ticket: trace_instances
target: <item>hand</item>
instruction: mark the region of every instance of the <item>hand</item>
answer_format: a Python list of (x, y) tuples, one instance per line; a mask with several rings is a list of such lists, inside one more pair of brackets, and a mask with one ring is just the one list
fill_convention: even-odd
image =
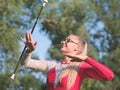
[(71, 60), (79, 60), (83, 61), (87, 59), (88, 55), (87, 57), (87, 43), (86, 41), (83, 51), (79, 54), (64, 54), (67, 56), (71, 58), (73, 59)]
[(22, 42), (26, 45), (27, 49), (27, 51), (25, 52), (29, 53), (33, 52), (35, 49), (37, 44), (38, 43), (33, 41), (31, 33), (27, 32), (26, 33), (26, 41), (23, 40), (23, 38), (20, 38)]

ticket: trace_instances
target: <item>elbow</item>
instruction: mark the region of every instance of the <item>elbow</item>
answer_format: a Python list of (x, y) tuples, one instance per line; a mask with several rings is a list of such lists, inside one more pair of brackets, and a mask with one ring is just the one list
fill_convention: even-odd
[(114, 73), (112, 72), (113, 73), (109, 73), (106, 78), (106, 80), (112, 80), (114, 77)]
[(114, 74), (112, 74), (109, 79), (110, 80), (112, 80), (114, 78)]
[(27, 68), (28, 67), (30, 66), (30, 60), (25, 60), (22, 64), (22, 66)]

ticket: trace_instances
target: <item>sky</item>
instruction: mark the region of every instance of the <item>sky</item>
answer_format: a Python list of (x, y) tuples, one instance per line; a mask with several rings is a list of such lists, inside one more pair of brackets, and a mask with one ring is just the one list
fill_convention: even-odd
[[(45, 33), (46, 32), (39, 32), (39, 30), (37, 29), (36, 30), (35, 29), (33, 33), (32, 37), (33, 35), (33, 40), (38, 42), (37, 46), (34, 52), (33, 53), (38, 56), (40, 60), (45, 60), (46, 59), (47, 51), (50, 46), (51, 42), (48, 37)], [(41, 73), (35, 73), (36, 78), (40, 79), (43, 83), (46, 83), (46, 79), (45, 75), (44, 75)]]
[[(33, 41), (37, 41), (38, 43), (36, 48), (34, 52), (33, 53), (37, 56), (38, 56), (40, 60), (46, 60), (47, 51), (51, 44), (51, 42), (48, 37), (45, 33), (46, 32), (40, 32), (38, 27), (36, 25), (36, 27), (32, 35), (33, 39)], [(46, 81), (46, 77), (41, 73), (34, 73), (37, 79), (40, 79), (44, 84)], [(23, 44), (21, 40), (20, 44), (21, 48), (20, 49), (21, 53), (24, 47), (24, 42)]]
[(35, 29), (32, 36), (33, 36), (33, 40), (38, 42), (37, 46), (34, 52), (32, 52), (36, 54), (34, 55), (36, 55), (41, 59), (45, 59), (47, 54), (47, 51), (50, 46), (51, 42), (48, 37), (45, 33), (46, 32), (39, 32), (39, 30), (37, 29)]
[[(45, 60), (47, 56), (47, 51), (51, 44), (51, 42), (48, 37), (46, 33), (45, 35), (45, 32), (42, 32), (41, 30), (41, 32), (37, 29), (39, 29), (36, 25), (36, 27), (32, 35), (33, 39), (33, 41), (37, 41), (38, 42), (36, 47), (35, 51), (32, 52), (36, 55), (34, 56), (38, 56), (40, 58), (38, 59)], [(21, 53), (24, 47), (24, 45), (21, 40), (20, 44), (21, 48), (20, 47)], [(30, 30), (29, 32), (31, 32)]]
[[(40, 28), (37, 27), (37, 25), (32, 35), (33, 36), (33, 40), (38, 42), (37, 46), (34, 52), (32, 52), (40, 58), (38, 59), (45, 60), (47, 56), (47, 51), (51, 44), (51, 42), (48, 37), (45, 33), (45, 32), (40, 31), (42, 32), (39, 31)], [(41, 80), (41, 82), (42, 80), (44, 84), (46, 81), (46, 77), (41, 73), (35, 73), (36, 78)], [(102, 23), (99, 22), (97, 28), (101, 29), (100, 28), (102, 29), (104, 27)], [(96, 31), (92, 30), (92, 34), (93, 33)], [(23, 48), (24, 45), (20, 46)]]
[[(37, 46), (34, 52), (32, 52), (40, 58), (38, 59), (42, 59), (42, 60), (46, 59), (47, 55), (47, 51), (51, 44), (51, 42), (48, 37), (46, 33), (41, 31), (40, 33), (39, 29), (41, 28), (36, 25), (36, 27), (32, 35), (33, 36), (33, 40), (38, 42)], [(103, 23), (99, 22), (100, 23), (96, 23), (98, 24), (97, 27), (97, 29), (98, 27), (100, 31), (104, 26)], [(92, 30), (92, 34), (93, 33), (97, 31)], [(22, 49), (24, 45), (22, 43), (21, 47)]]

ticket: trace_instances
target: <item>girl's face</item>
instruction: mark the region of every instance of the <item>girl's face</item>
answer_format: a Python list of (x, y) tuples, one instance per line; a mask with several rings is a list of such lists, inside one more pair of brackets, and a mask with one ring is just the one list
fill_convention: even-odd
[(81, 51), (79, 50), (82, 48), (78, 37), (74, 35), (69, 35), (65, 40), (61, 41), (61, 50), (63, 54), (69, 54), (67, 53), (72, 54), (76, 54)]

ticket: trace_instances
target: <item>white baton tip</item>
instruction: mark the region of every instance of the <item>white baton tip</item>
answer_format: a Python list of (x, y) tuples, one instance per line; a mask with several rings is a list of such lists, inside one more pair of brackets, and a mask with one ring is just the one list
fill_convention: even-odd
[(48, 2), (48, 0), (44, 0), (44, 2)]
[(15, 78), (15, 74), (11, 74), (13, 75), (9, 78), (14, 79)]
[(48, 0), (44, 0), (43, 7), (46, 5), (47, 2), (48, 4)]

